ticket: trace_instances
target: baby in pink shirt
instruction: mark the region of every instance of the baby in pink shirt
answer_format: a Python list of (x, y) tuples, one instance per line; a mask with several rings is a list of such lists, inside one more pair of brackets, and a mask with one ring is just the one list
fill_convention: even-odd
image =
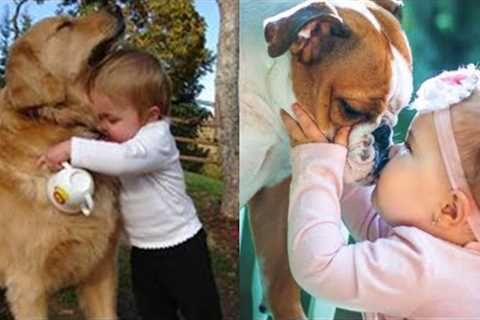
[[(292, 142), (292, 158), (293, 166), (288, 223), (288, 250), (290, 267), (294, 277), (301, 287), (314, 296), (344, 308), (364, 312), (368, 319), (422, 319), (427, 318), (460, 319), (480, 319), (480, 213), (477, 205), (480, 201), (480, 143), (480, 91), (477, 81), (468, 96), (455, 100), (442, 110), (420, 112), (411, 126), (406, 142), (391, 148), (389, 161), (381, 173), (375, 187), (349, 187), (343, 185), (343, 172), (346, 158), (349, 127), (338, 130), (334, 143), (329, 143), (310, 116), (298, 104), (293, 107), (297, 121), (284, 112), (282, 116)], [(358, 243), (347, 245), (340, 229), (342, 219)], [(442, 137), (446, 133), (453, 133), (451, 137)], [(458, 152), (460, 158), (455, 161), (454, 157)]]

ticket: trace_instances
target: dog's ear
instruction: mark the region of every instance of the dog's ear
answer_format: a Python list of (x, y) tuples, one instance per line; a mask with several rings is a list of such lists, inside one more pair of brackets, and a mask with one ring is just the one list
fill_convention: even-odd
[(400, 21), (402, 16), (402, 9), (404, 5), (402, 0), (373, 0), (376, 4), (390, 12), (393, 15)]
[(274, 17), (265, 20), (264, 25), (265, 38), (268, 43), (268, 52), (271, 57), (276, 57), (281, 55), (290, 48), (292, 54), (296, 55), (300, 62), (307, 64), (317, 61), (322, 55), (330, 51), (340, 38), (348, 38), (351, 32), (340, 16), (335, 8), (327, 2), (314, 2), (307, 5), (302, 4), (288, 11)]
[(7, 63), (6, 74), (6, 96), (11, 107), (18, 110), (44, 105), (54, 105), (65, 101), (66, 90), (64, 84), (57, 79), (42, 66), (31, 47), (30, 44), (22, 39), (19, 39), (17, 43), (10, 49)]

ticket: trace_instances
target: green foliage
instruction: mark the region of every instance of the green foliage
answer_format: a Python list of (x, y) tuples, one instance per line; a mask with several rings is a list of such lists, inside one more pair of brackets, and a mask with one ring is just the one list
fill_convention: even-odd
[[(405, 5), (403, 13), (402, 24), (406, 32), (411, 46), (413, 56), (415, 92), (425, 80), (440, 73), (441, 71), (457, 69), (459, 66), (471, 63), (478, 64), (480, 57), (480, 44), (477, 40), (480, 35), (480, 30), (477, 26), (480, 13), (480, 6), (478, 0), (452, 0), (404, 0)], [(403, 141), (411, 121), (415, 115), (416, 111), (406, 107), (399, 115), (399, 120), (394, 132), (393, 142), (398, 143)]]
[(32, 19), (29, 15), (29, 14), (25, 12), (21, 14), (21, 27), (20, 31), (22, 34), (28, 30), (32, 25)]
[(405, 5), (402, 23), (406, 31), (413, 52), (415, 88), (419, 87), (422, 82), (444, 70), (456, 69), (461, 65), (472, 63), (478, 64), (480, 57), (480, 44), (478, 40), (480, 36), (480, 28), (478, 28), (478, 17), (480, 13), (479, 0), (421, 0), (404, 0)]
[(8, 51), (11, 35), (10, 22), (9, 11), (8, 6), (6, 6), (0, 21), (1, 25), (0, 26), (0, 81), (0, 87), (3, 87), (5, 84), (6, 60), (7, 62)]
[(220, 180), (224, 179), (223, 178), (223, 174), (221, 166), (217, 164), (209, 163), (210, 164), (205, 164), (202, 169), (201, 173), (206, 176), (212, 178)]
[(213, 58), (211, 52), (205, 49), (205, 39), (204, 35), (206, 26), (204, 19), (198, 15), (193, 6), (192, 1), (188, 0), (167, 1), (156, 1), (142, 2), (136, 6), (137, 16), (133, 16), (131, 20), (138, 23), (130, 30), (135, 33), (130, 42), (140, 47), (147, 48), (156, 53), (166, 64), (168, 70), (175, 71), (170, 73), (174, 86), (174, 96), (180, 101), (192, 101), (200, 92), (202, 88), (197, 80), (211, 69)]
[[(12, 31), (10, 13), (9, 7), (8, 5), (4, 7), (3, 15), (0, 19), (0, 87), (3, 87), (5, 84), (5, 71), (8, 55), (8, 50), (12, 40)], [(32, 23), (32, 19), (28, 13), (29, 12), (24, 12), (19, 16), (20, 28), (20, 34), (24, 33), (27, 30), (31, 27)]]

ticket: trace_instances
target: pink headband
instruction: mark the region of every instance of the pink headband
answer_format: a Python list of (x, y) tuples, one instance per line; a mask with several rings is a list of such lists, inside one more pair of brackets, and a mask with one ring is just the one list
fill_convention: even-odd
[(453, 131), (450, 113), (450, 107), (433, 111), (434, 120), (437, 136), (444, 165), (446, 169), (452, 191), (460, 190), (465, 194), (470, 203), (471, 211), (467, 219), (468, 222), (477, 240), (480, 241), (480, 211), (476, 202), (472, 194), (464, 173)]
[(453, 131), (450, 112), (451, 106), (455, 105), (469, 97), (476, 89), (480, 89), (480, 71), (472, 64), (454, 71), (446, 71), (435, 77), (429, 79), (422, 84), (412, 105), (416, 109), (433, 111), (435, 127), (443, 161), (452, 190), (461, 190), (466, 196), (469, 201), (471, 210), (467, 220), (476, 238), (480, 243), (480, 211), (475, 199), (466, 180), (459, 154)]

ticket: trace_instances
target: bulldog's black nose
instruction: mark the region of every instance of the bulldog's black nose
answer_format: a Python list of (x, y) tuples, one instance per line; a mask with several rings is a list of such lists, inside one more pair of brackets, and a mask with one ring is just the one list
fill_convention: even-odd
[(375, 161), (372, 176), (377, 179), (381, 171), (387, 163), (389, 159), (389, 152), (392, 142), (392, 129), (386, 122), (382, 122), (372, 133), (375, 140), (374, 144), (375, 154)]

